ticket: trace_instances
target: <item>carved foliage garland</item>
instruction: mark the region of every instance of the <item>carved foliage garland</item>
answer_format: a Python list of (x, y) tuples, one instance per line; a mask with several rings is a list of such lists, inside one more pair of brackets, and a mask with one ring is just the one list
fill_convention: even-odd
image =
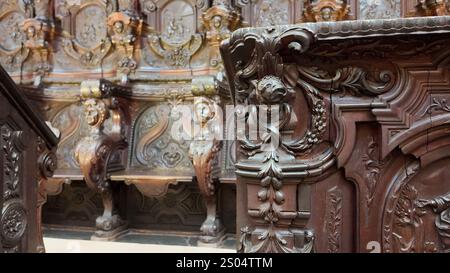
[(327, 225), (328, 251), (330, 253), (336, 253), (340, 251), (341, 244), (342, 228), (342, 199), (343, 201), (342, 191), (336, 186), (327, 191)]
[(4, 171), (3, 184), (3, 208), (0, 222), (2, 227), (1, 232), (1, 238), (3, 247), (6, 252), (19, 252), (19, 244), (27, 228), (27, 218), (26, 211), (21, 199), (23, 199), (20, 186), (22, 182), (21, 174), (22, 162), (22, 152), (25, 148), (24, 137), (22, 131), (16, 131), (9, 125), (5, 124), (0, 128), (1, 140), (1, 145), (3, 157)]
[[(300, 80), (295, 66), (284, 65), (280, 53), (281, 49), (288, 50), (295, 54), (300, 54), (308, 49), (309, 45), (313, 40), (312, 34), (300, 27), (278, 32), (269, 28), (261, 35), (254, 33), (238, 33), (230, 38), (231, 52), (236, 52), (242, 50), (251, 43), (255, 44), (247, 63), (239, 62), (235, 68), (236, 102), (252, 105), (249, 115), (245, 119), (247, 123), (254, 122), (256, 113), (263, 110), (264, 106), (280, 106), (280, 121), (267, 124), (258, 124), (264, 128), (264, 133), (256, 140), (250, 140), (244, 135), (241, 141), (241, 148), (243, 153), (247, 155), (249, 159), (259, 161), (261, 164), (256, 176), (260, 179), (260, 189), (257, 194), (260, 202), (258, 216), (262, 218), (266, 224), (266, 229), (258, 237), (258, 243), (254, 245), (249, 238), (252, 232), (249, 227), (243, 227), (241, 237), (241, 251), (248, 252), (303, 252), (312, 250), (312, 235), (308, 236), (309, 240), (302, 248), (289, 246), (277, 227), (279, 220), (283, 217), (282, 206), (285, 201), (285, 194), (283, 190), (283, 171), (281, 165), (281, 160), (293, 160), (295, 154), (305, 153), (315, 144), (319, 142), (325, 129), (326, 119), (323, 98), (317, 89), (309, 84)], [(281, 138), (281, 132), (291, 119), (292, 107), (290, 103), (296, 94), (296, 90), (303, 91), (310, 107), (312, 124), (303, 137), (289, 141), (281, 139), (278, 146), (271, 143), (274, 138)]]

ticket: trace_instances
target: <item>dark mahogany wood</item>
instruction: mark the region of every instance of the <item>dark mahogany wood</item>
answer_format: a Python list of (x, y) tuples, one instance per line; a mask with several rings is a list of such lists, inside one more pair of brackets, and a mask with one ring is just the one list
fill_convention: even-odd
[(2, 174), (0, 178), (0, 184), (2, 189), (1, 202), (2, 213), (0, 219), (1, 230), (0, 239), (3, 252), (41, 252), (45, 251), (42, 238), (41, 219), (41, 210), (46, 197), (44, 181), (51, 176), (56, 167), (56, 157), (54, 153), (58, 140), (54, 133), (44, 122), (40, 115), (35, 112), (20, 90), (4, 70), (0, 67), (0, 126), (0, 161), (2, 165)]
[(450, 98), (450, 17), (426, 17), (409, 19), (333, 22), (237, 30), (221, 47), (234, 104), (249, 107), (246, 115), (238, 113), (236, 117), (249, 126), (262, 116), (263, 106), (278, 106), (280, 122), (259, 123), (264, 129), (257, 139), (250, 139), (248, 132), (237, 144), (237, 229), (240, 252), (449, 252), (450, 216), (450, 173), (448, 167), (450, 160), (450, 109), (447, 103)]

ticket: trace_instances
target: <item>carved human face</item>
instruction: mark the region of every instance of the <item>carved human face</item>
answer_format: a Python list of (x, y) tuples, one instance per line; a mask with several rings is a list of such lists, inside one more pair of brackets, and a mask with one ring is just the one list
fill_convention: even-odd
[(328, 21), (331, 20), (332, 14), (332, 9), (330, 7), (326, 7), (322, 9), (321, 10), (321, 16), (324, 21)]
[(27, 28), (27, 35), (28, 39), (30, 39), (34, 38), (36, 34), (36, 30), (34, 26), (31, 26)]
[(222, 25), (222, 17), (220, 16), (214, 16), (213, 19), (213, 24), (214, 28), (219, 29)]
[(114, 29), (116, 33), (120, 34), (122, 33), (124, 29), (124, 25), (122, 21), (116, 21), (114, 24)]

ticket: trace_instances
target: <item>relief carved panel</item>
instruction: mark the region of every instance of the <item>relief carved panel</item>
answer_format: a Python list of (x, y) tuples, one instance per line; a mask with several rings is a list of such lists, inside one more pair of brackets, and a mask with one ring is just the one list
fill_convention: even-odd
[(190, 142), (182, 139), (178, 140), (173, 138), (171, 129), (175, 122), (180, 123), (182, 116), (182, 112), (171, 111), (171, 106), (165, 105), (153, 106), (144, 111), (140, 116), (136, 122), (134, 132), (135, 142), (133, 151), (132, 166), (148, 167), (152, 169), (159, 169), (176, 168), (179, 170), (190, 170), (192, 167), (188, 154)]
[(401, 17), (401, 0), (363, 0), (359, 1), (360, 11), (360, 19), (390, 19), (397, 18)]

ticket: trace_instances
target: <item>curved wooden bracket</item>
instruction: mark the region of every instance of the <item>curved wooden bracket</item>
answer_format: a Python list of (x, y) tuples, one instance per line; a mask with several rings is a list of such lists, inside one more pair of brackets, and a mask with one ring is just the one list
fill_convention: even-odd
[(195, 105), (195, 116), (197, 121), (200, 125), (199, 130), (190, 146), (189, 154), (194, 166), (197, 182), (201, 193), (205, 200), (207, 211), (206, 219), (201, 226), (202, 237), (199, 239), (203, 243), (219, 243), (223, 238), (225, 231), (220, 219), (218, 211), (217, 196), (217, 180), (213, 178), (213, 166), (218, 152), (221, 146), (221, 141), (217, 140), (212, 131), (212, 126), (215, 122), (216, 112), (215, 108), (217, 104), (215, 101), (204, 97), (196, 98)]
[[(89, 134), (80, 140), (75, 150), (75, 157), (79, 164), (88, 187), (101, 194), (104, 207), (103, 215), (96, 218), (96, 226), (97, 230), (92, 239), (107, 240), (114, 239), (124, 231), (127, 225), (120, 217), (114, 208), (113, 196), (113, 192), (109, 178), (110, 162), (114, 154), (126, 148), (126, 142), (124, 134), (124, 127), (122, 113), (119, 108), (117, 99), (111, 96), (112, 86), (109, 82), (103, 81), (87, 81), (82, 83), (81, 88), (81, 95), (86, 116), (86, 121), (90, 127)], [(112, 123), (111, 129), (105, 132), (104, 128), (105, 122), (110, 119)]]

